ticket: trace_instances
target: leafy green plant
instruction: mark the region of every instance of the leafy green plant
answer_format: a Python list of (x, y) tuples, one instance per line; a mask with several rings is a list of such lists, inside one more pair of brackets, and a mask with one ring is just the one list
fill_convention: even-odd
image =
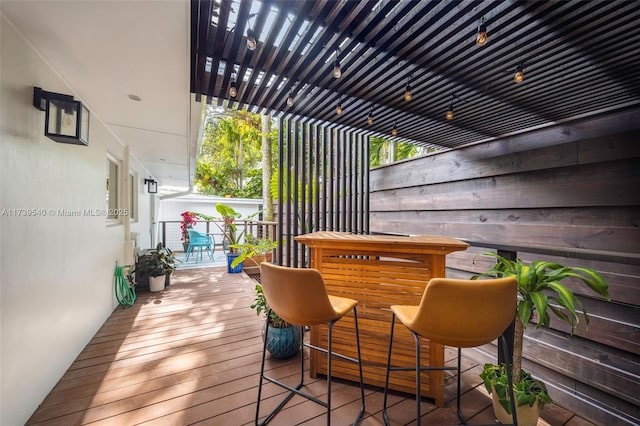
[(238, 255), (231, 264), (231, 267), (234, 268), (242, 262), (252, 257), (263, 255), (272, 251), (278, 246), (278, 242), (270, 239), (259, 239), (250, 234), (246, 234), (243, 243), (231, 245), (231, 247), (237, 250)]
[(288, 327), (291, 325), (285, 321), (276, 314), (275, 312), (271, 311), (267, 303), (261, 284), (256, 284), (255, 289), (255, 293), (256, 295), (253, 303), (250, 307), (256, 310), (258, 316), (262, 314), (266, 315), (269, 314), (269, 321), (272, 327), (277, 328), (283, 328)]
[[(516, 401), (516, 406), (522, 406), (527, 405), (532, 407), (537, 399), (540, 408), (552, 401), (543, 382), (535, 379), (528, 373), (521, 369), (519, 379), (514, 385), (514, 394)], [(498, 397), (499, 402), (508, 414), (511, 414), (511, 406), (508, 394), (508, 382), (505, 364), (497, 365), (486, 363), (480, 375), (488, 392), (491, 393), (495, 391)]]
[(176, 268), (176, 261), (175, 256), (172, 251), (168, 248), (163, 247), (163, 243), (159, 242), (155, 249), (150, 250), (148, 253), (138, 259), (135, 270), (140, 272), (141, 276), (146, 277), (146, 276), (155, 277), (172, 273)]
[[(528, 264), (519, 259), (511, 260), (490, 252), (483, 255), (496, 258), (496, 264), (490, 269), (482, 273), (474, 275), (472, 279), (483, 277), (501, 278), (506, 277), (513, 277), (517, 280), (518, 290), (518, 300), (515, 318), (513, 358), (512, 369), (515, 389), (524, 394), (528, 392), (532, 395), (541, 394), (541, 404), (546, 400), (546, 390), (540, 392), (540, 386), (529, 383), (529, 374), (522, 371), (523, 339), (525, 327), (536, 314), (537, 320), (536, 328), (548, 328), (551, 320), (550, 313), (571, 325), (573, 334), (576, 330), (580, 318), (579, 309), (588, 327), (589, 318), (586, 310), (570, 288), (560, 282), (566, 279), (572, 278), (582, 283), (595, 292), (609, 300), (608, 285), (602, 276), (591, 268), (571, 267), (548, 261), (534, 261)], [(488, 379), (495, 377), (500, 367), (496, 367), (484, 374)], [(522, 401), (529, 402), (529, 397), (517, 396), (518, 402)], [(526, 377), (527, 383), (521, 386), (520, 382)]]

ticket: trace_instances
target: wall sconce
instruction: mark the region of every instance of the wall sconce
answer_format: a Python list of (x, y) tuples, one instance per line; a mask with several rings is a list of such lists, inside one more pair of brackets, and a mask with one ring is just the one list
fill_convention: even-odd
[(73, 96), (50, 92), (45, 91), (38, 87), (34, 87), (33, 104), (39, 111), (45, 111), (45, 124), (44, 135), (57, 142), (82, 145), (88, 145), (89, 125), (89, 110), (79, 101), (75, 101)]
[(145, 177), (144, 182), (147, 186), (147, 189), (148, 193), (153, 194), (157, 193), (158, 187), (158, 182), (153, 179), (146, 179)]

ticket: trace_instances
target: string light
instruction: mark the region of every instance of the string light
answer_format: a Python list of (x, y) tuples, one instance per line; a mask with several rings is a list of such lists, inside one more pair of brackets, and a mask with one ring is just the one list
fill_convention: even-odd
[(396, 127), (396, 123), (394, 120), (394, 125), (391, 131), (392, 136), (397, 136), (398, 132), (397, 125)]
[(452, 95), (450, 102), (449, 107), (445, 115), (445, 118), (448, 120), (452, 120), (454, 116), (453, 109), (453, 104), (455, 95)]
[(343, 112), (343, 109), (341, 100), (339, 100), (336, 109), (336, 114), (339, 115)]
[(483, 17), (477, 31), (476, 44), (480, 46), (484, 45), (487, 41), (488, 40), (488, 36), (486, 27), (484, 23), (484, 17)]
[(409, 80), (408, 78), (408, 80), (405, 87), (404, 100), (408, 102), (412, 99), (411, 86)]
[(516, 67), (516, 71), (514, 77), (514, 82), (517, 83), (521, 83), (524, 79), (524, 74), (523, 69), (521, 65), (519, 65)]
[(256, 48), (257, 44), (256, 40), (255, 33), (251, 28), (248, 28), (247, 33), (247, 47), (250, 51), (254, 51)]
[(287, 105), (290, 107), (294, 105), (294, 98), (292, 92), (291, 88), (287, 99)]
[(340, 50), (336, 49), (335, 54), (334, 64), (333, 73), (333, 77), (337, 79), (340, 78), (342, 73), (339, 59), (338, 54), (339, 56), (339, 51)]
[(230, 96), (235, 98), (237, 94), (237, 89), (235, 80), (232, 80), (230, 84), (230, 87), (229, 92)]
[(372, 112), (372, 109), (371, 109), (368, 115), (367, 120), (367, 124), (371, 125), (372, 123), (373, 125), (374, 120)]

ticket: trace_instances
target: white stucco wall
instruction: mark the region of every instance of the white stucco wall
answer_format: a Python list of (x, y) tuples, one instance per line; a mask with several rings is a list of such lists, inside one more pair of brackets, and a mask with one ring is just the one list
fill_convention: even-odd
[[(56, 143), (43, 135), (44, 114), (32, 106), (33, 87), (38, 86), (48, 91), (75, 94), (6, 20), (0, 16), (1, 45), (0, 92), (0, 241), (0, 424), (6, 426), (23, 425), (117, 305), (113, 290), (113, 276), (116, 262), (124, 262), (125, 226), (121, 223), (108, 226), (104, 216), (64, 216), (60, 211), (79, 211), (105, 208), (105, 166), (107, 151), (122, 161), (127, 150), (95, 116), (91, 115), (89, 147)], [(141, 233), (141, 245), (149, 245), (149, 196), (139, 184), (139, 218), (129, 230)], [(135, 159), (129, 159), (131, 169), (141, 177), (149, 175)], [(35, 216), (26, 216), (27, 212), (27, 208)]]

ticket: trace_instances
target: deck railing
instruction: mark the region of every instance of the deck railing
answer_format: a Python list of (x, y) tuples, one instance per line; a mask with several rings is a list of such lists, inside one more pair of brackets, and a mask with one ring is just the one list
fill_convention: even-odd
[[(277, 222), (245, 220), (239, 220), (235, 222), (238, 230), (242, 235), (241, 242), (245, 235), (251, 235), (257, 238), (275, 240), (277, 236)], [(159, 240), (166, 247), (174, 251), (184, 251), (185, 247), (183, 246), (182, 235), (180, 228), (181, 220), (174, 221), (159, 221)], [(199, 232), (212, 235), (216, 249), (226, 249), (226, 242), (222, 231), (223, 221), (207, 221), (201, 220), (192, 228)]]

